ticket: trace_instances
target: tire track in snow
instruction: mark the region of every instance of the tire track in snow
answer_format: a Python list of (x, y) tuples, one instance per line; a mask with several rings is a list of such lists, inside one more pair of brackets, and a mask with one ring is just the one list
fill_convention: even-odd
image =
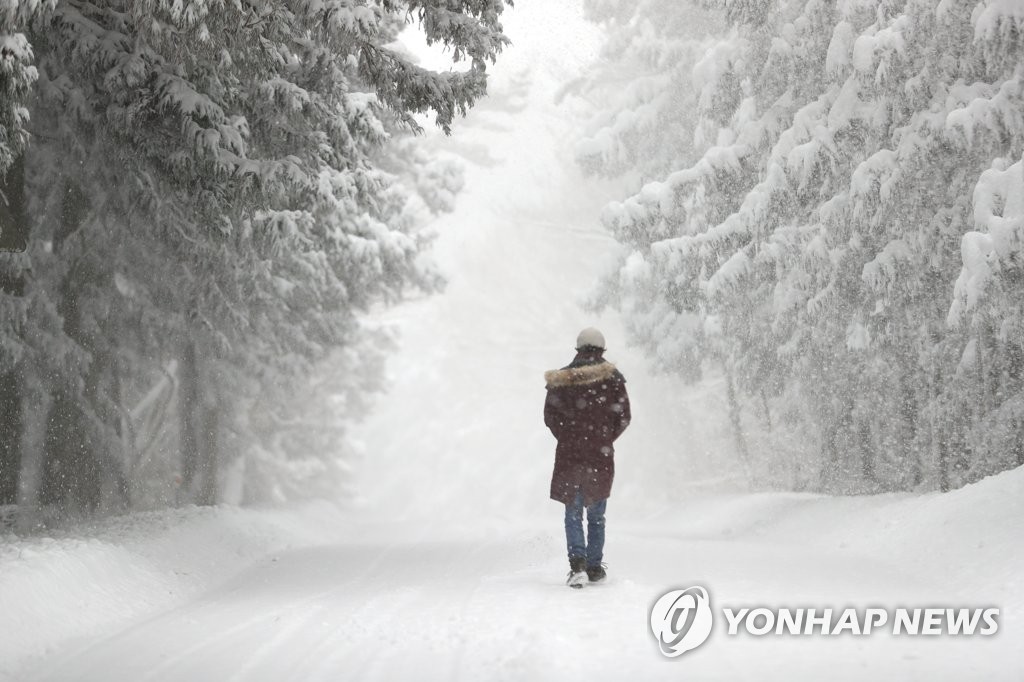
[[(440, 679), (457, 679), (463, 646), (453, 646), (447, 638), (461, 639), (468, 620), (467, 611), (480, 587), (482, 578), (491, 571), (489, 556), (499, 541), (489, 536), (485, 540), (423, 552), (424, 544), (408, 546), (410, 558), (407, 564), (415, 567), (414, 572), (425, 571), (431, 576), (444, 576), (442, 584), (411, 580), (400, 569), (390, 577), (382, 576), (383, 581), (392, 580), (400, 586), (393, 593), (373, 599), (363, 605), (353, 619), (362, 624), (368, 642), (360, 641), (350, 642), (322, 657), (318, 655), (351, 629), (347, 626), (337, 627), (317, 645), (308, 663), (297, 668), (291, 679), (297, 680), (334, 680), (341, 669), (358, 680), (394, 679), (396, 673), (382, 658), (409, 657), (407, 642), (399, 641), (388, 647), (386, 639), (374, 638), (373, 633), (387, 632), (392, 637), (396, 631), (407, 632), (405, 639), (415, 641), (417, 637), (447, 654), (430, 669)], [(430, 560), (438, 551), (443, 561)], [(449, 674), (438, 674), (443, 667)], [(418, 628), (413, 626), (419, 621), (423, 621)]]
[[(201, 627), (222, 620), (230, 621), (234, 612), (245, 613), (234, 596), (251, 584), (254, 577), (271, 571), (280, 558), (312, 551), (304, 550), (277, 555), (276, 559), (250, 570), (235, 581), (170, 612), (148, 619), (113, 636), (79, 649), (35, 679), (65, 679), (109, 681), (113, 669), (125, 670), (135, 661), (142, 668), (133, 672), (130, 679), (144, 680), (181, 679), (181, 668), (188, 663), (198, 664), (199, 669), (189, 672), (192, 679), (244, 679), (245, 670), (253, 670), (275, 650), (273, 643), (267, 648), (253, 651), (250, 664), (245, 664), (232, 675), (230, 671), (211, 678), (202, 667), (217, 660), (216, 652), (238, 648), (253, 649), (253, 642), (264, 644), (266, 639), (252, 636), (255, 630), (266, 629), (283, 617), (299, 613), (313, 603), (361, 582), (402, 545), (399, 541), (381, 548), (357, 573), (324, 590), (272, 605), (272, 614), (264, 612), (253, 616), (242, 616), (241, 621), (217, 632)], [(183, 633), (186, 638), (203, 637), (182, 649), (153, 651), (153, 643), (181, 641)], [(302, 621), (291, 625), (288, 630), (300, 633)], [(80, 668), (82, 661), (89, 663), (90, 668)]]

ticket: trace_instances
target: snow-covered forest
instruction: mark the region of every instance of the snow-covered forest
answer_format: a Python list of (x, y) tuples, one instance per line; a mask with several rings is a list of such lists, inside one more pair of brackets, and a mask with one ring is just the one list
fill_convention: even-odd
[[(0, 504), (15, 505), (22, 528), (39, 522), (38, 512), (143, 509), (184, 503), (253, 502), (335, 491), (344, 480), (341, 418), (359, 413), (380, 361), (380, 341), (360, 323), (360, 310), (398, 300), (409, 290), (434, 291), (439, 279), (418, 256), (430, 239), (424, 228), (431, 215), (448, 209), (461, 180), (458, 169), (423, 155), (410, 140), (424, 111), (445, 131), (486, 91), (486, 67), (509, 42), (500, 29), (501, 0), (462, 3), (455, 10), (437, 2), (77, 2), (18, 0), (0, 7), (2, 243), (13, 251), (0, 257)], [(421, 67), (396, 44), (396, 35), (413, 20), (429, 41), (446, 46), (460, 70), (433, 71)]]
[[(0, 632), (0, 680), (356, 680), (1021, 679), (1024, 595), (1018, 575), (1024, 552), (1024, 0), (0, 0)], [(615, 482), (607, 507), (606, 583), (568, 591), (562, 506), (547, 498), (556, 441), (544, 424), (545, 372), (572, 360), (577, 331), (596, 324), (607, 338), (607, 355), (627, 379), (633, 421), (615, 445)], [(998, 636), (732, 637), (718, 607), (998, 607)], [(690, 585), (706, 586), (717, 614), (709, 643), (668, 662), (646, 623), (659, 596)]]
[(606, 63), (580, 87), (605, 102), (578, 151), (579, 161), (595, 174), (633, 176), (640, 190), (608, 205), (602, 220), (626, 248), (595, 302), (622, 309), (633, 339), (644, 346), (659, 368), (696, 378), (710, 366), (725, 374), (736, 443), (757, 482), (786, 488), (849, 491), (948, 489), (1024, 463), (1024, 164), (1024, 5), (1014, 0), (984, 2), (872, 1), (781, 3), (743, 0), (708, 4), (717, 32), (709, 34), (686, 3), (593, 1), (590, 12), (611, 27)]

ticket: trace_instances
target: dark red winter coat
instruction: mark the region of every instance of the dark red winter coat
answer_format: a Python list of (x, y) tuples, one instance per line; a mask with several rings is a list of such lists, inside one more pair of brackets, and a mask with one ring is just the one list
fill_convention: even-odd
[(609, 497), (614, 476), (614, 441), (623, 433), (631, 419), (630, 406), (623, 375), (598, 352), (580, 352), (570, 365), (562, 369), (546, 372), (547, 394), (544, 411), (545, 423), (558, 441), (550, 491), (551, 498), (564, 503), (572, 502), (577, 489), (582, 489), (586, 506)]

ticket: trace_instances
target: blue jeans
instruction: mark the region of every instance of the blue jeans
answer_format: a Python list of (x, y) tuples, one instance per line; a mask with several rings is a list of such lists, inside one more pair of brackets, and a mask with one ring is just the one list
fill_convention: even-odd
[(587, 536), (584, 538), (583, 521), (583, 494), (578, 489), (573, 502), (565, 505), (565, 527), (569, 560), (582, 557), (586, 559), (587, 568), (600, 566), (603, 556), (603, 549), (605, 537), (605, 514), (607, 498), (586, 507), (587, 525)]

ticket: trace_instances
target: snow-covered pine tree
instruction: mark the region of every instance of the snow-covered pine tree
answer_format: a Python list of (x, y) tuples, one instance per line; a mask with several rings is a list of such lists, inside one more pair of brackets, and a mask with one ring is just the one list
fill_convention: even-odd
[[(499, 21), (503, 1), (472, 0), (453, 8), (444, 1), (197, 2), (58, 2), (4, 17), (3, 29), (18, 28), (31, 49), (20, 54), (39, 77), (23, 101), (32, 117), (32, 140), (24, 156), (32, 233), (26, 258), (28, 295), (16, 300), (6, 292), (1, 363), (25, 377), (48, 409), (21, 409), (32, 428), (19, 424), (20, 446), (3, 468), (21, 471), (22, 503), (32, 507), (43, 490), (65, 504), (135, 503), (125, 451), (125, 402), (146, 393), (170, 357), (176, 357), (182, 456), (180, 500), (212, 501), (219, 440), (242, 424), (234, 389), (286, 397), (329, 352), (355, 342), (358, 309), (399, 296), (404, 287), (433, 281), (416, 258), (421, 244), (393, 175), (378, 168), (374, 159), (396, 128), (415, 126), (411, 114), (431, 110), (444, 130), (486, 90), (486, 66), (506, 44)], [(428, 72), (389, 47), (399, 25), (418, 20), (430, 41), (441, 42), (470, 67), (461, 72)], [(75, 490), (82, 461), (97, 474), (88, 491)], [(20, 130), (5, 125), (8, 139)]]
[[(1011, 2), (991, 2), (974, 6), (971, 17), (975, 40), (980, 47), (975, 66), (980, 77), (969, 83), (962, 83), (956, 107), (946, 116), (945, 127), (959, 152), (973, 156), (980, 149), (983, 161), (992, 157), (990, 167), (964, 179), (964, 183), (974, 182), (970, 213), (963, 222), (976, 228), (965, 233), (960, 242), (962, 268), (956, 280), (947, 323), (966, 336), (954, 378), (936, 409), (939, 420), (970, 416), (960, 437), (971, 454), (978, 475), (1024, 465), (1024, 246), (1024, 61), (1021, 56), (1024, 45), (1024, 10)], [(948, 443), (940, 443), (938, 450), (944, 461), (951, 455)]]
[(601, 104), (576, 147), (577, 162), (590, 173), (611, 177), (626, 175), (641, 179), (659, 177), (676, 167), (696, 160), (692, 131), (695, 121), (697, 98), (692, 83), (691, 68), (711, 42), (706, 30), (716, 23), (696, 6), (688, 13), (675, 11), (670, 0), (645, 0), (640, 3), (615, 0), (587, 0), (584, 5), (586, 19), (602, 24), (607, 38), (597, 65), (582, 78), (568, 87), (567, 91)]
[[(290, 390), (265, 391), (254, 384), (231, 393), (246, 396), (243, 408), (234, 410), (240, 424), (229, 432), (220, 452), (226, 461), (225, 485), (230, 500), (244, 503), (286, 500), (314, 495), (335, 496), (356, 492), (351, 489), (353, 463), (362, 454), (347, 439), (348, 422), (367, 414), (380, 381), (386, 356), (393, 344), (389, 334), (361, 322), (343, 346), (334, 345), (313, 366), (313, 371), (297, 373), (303, 379)], [(454, 209), (454, 198), (463, 185), (462, 168), (451, 160), (429, 156), (409, 132), (395, 131), (388, 144), (381, 147), (374, 156), (374, 164), (390, 175), (386, 199), (394, 203), (393, 227), (403, 226), (401, 231), (415, 238), (417, 252), (433, 238), (433, 233), (422, 228), (441, 213)], [(422, 291), (434, 291), (441, 283), (429, 260), (418, 262), (417, 280)], [(238, 379), (255, 383), (243, 376)]]
[[(694, 70), (700, 105), (694, 140), (705, 142), (699, 161), (675, 169), (625, 201), (608, 206), (605, 221), (629, 250), (611, 283), (637, 334), (665, 365), (687, 366), (697, 348), (700, 358), (719, 357), (748, 397), (743, 432), (775, 432), (761, 447), (768, 465), (759, 473), (777, 484), (845, 490), (949, 485), (1011, 466), (1002, 448), (1020, 434), (1020, 424), (998, 409), (1020, 393), (1020, 327), (994, 324), (977, 305), (985, 288), (987, 304), (1019, 321), (987, 281), (982, 264), (1013, 262), (1014, 206), (995, 187), (1020, 154), (1024, 132), (1020, 114), (1023, 15), (1012, 4), (996, 0), (958, 3), (945, 0), (780, 3), (773, 0), (715, 2), (733, 32), (708, 50)], [(994, 215), (1003, 246), (987, 248), (985, 238), (969, 234), (964, 239), (965, 272), (949, 319), (965, 328), (947, 327), (947, 312), (961, 263), (961, 237), (975, 222), (991, 233)], [(804, 452), (787, 445), (786, 441), (811, 444)], [(994, 433), (993, 424), (1017, 424)], [(683, 3), (668, 11), (687, 12)]]
[[(640, 185), (695, 162), (703, 150), (703, 141), (695, 138), (699, 94), (695, 85), (694, 69), (703, 53), (716, 44), (711, 35), (722, 28), (720, 20), (692, 4), (681, 11), (679, 3), (651, 0), (637, 3), (614, 0), (588, 0), (585, 4), (588, 19), (602, 23), (608, 37), (599, 65), (584, 82), (575, 84), (573, 90), (592, 102), (601, 102), (577, 147), (577, 160), (585, 171), (607, 177), (621, 176)], [(621, 275), (630, 281), (622, 288), (612, 279), (595, 296), (596, 307), (614, 302), (624, 313), (624, 319), (634, 341), (643, 345), (658, 368), (695, 377), (699, 370), (696, 347), (701, 321), (696, 312), (675, 306), (665, 309), (664, 283), (643, 275), (641, 263), (635, 259), (625, 263)], [(617, 235), (631, 249), (645, 251), (663, 234), (655, 230), (640, 229)]]

